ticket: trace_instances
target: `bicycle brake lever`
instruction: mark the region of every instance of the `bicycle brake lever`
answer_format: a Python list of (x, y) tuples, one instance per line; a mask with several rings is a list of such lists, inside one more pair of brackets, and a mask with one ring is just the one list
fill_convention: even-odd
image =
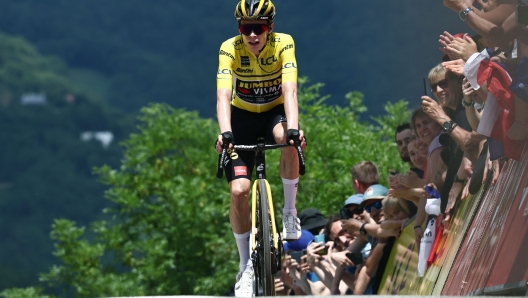
[(220, 179), (223, 175), (223, 163), (226, 156), (226, 149), (224, 148), (223, 147), (221, 155), (220, 153), (219, 155), (218, 168), (217, 172), (216, 177)]
[(299, 161), (299, 173), (300, 175), (304, 175), (305, 173), (305, 162), (304, 155), (302, 149), (300, 145), (300, 141), (298, 140), (294, 140), (294, 145), (292, 145), (296, 148)]

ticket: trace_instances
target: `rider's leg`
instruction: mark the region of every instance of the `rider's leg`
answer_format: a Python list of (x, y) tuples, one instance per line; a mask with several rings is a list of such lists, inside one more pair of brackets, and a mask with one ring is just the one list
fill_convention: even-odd
[[(284, 192), (283, 225), (286, 226), (286, 221), (284, 218), (288, 215), (293, 215), (293, 219), (291, 219), (293, 225), (293, 229), (296, 230), (293, 234), (289, 231), (287, 236), (284, 236), (285, 239), (297, 239), (301, 234), (297, 216), (296, 203), (296, 197), (299, 178), (299, 163), (296, 149), (292, 146), (281, 148), (280, 168), (280, 172), (282, 179)], [(273, 136), (278, 144), (286, 142), (286, 122), (280, 122), (273, 129)]]
[[(291, 214), (296, 216), (297, 212), (295, 207), (297, 190), (297, 186), (299, 179), (299, 163), (296, 149), (292, 146), (290, 147), (285, 147), (281, 148), (280, 169), (280, 174), (283, 180), (285, 204), (284, 207), (284, 214)], [(286, 143), (286, 122), (281, 122), (274, 127), (273, 132), (277, 144)]]
[(248, 263), (250, 263), (249, 238), (251, 226), (250, 217), (250, 211), (248, 202), (248, 198), (250, 187), (250, 180), (246, 179), (235, 179), (229, 183), (230, 186), (231, 200), (229, 216), (231, 225), (236, 241), (240, 259), (239, 267), (241, 272), (245, 270)]

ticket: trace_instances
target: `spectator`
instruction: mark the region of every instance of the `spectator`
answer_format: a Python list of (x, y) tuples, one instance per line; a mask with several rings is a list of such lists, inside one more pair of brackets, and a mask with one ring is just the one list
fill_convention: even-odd
[[(392, 190), (406, 190), (417, 187), (423, 187), (424, 183), (423, 177), (424, 175), (424, 165), (425, 157), (421, 159), (416, 157), (417, 151), (414, 152), (414, 160), (420, 161), (421, 163), (420, 167), (416, 166), (410, 156), (409, 144), (413, 143), (413, 147), (414, 149), (413, 132), (410, 123), (404, 123), (396, 128), (396, 142), (400, 152), (400, 156), (404, 162), (408, 160), (411, 168), (406, 174), (392, 173), (389, 177), (389, 185)], [(418, 199), (414, 197), (410, 197), (410, 200), (405, 202), (409, 205), (408, 207), (413, 215), (417, 212)], [(401, 145), (406, 145), (404, 150)], [(424, 149), (428, 150), (424, 143)], [(406, 160), (403, 156), (407, 156)], [(402, 197), (408, 197), (407, 195)]]
[[(352, 167), (351, 172), (353, 188), (357, 194), (362, 194), (372, 185), (379, 183), (379, 172), (377, 167), (372, 161), (362, 161)], [(350, 252), (359, 252), (363, 250), (369, 242), (365, 237), (356, 237), (351, 243), (347, 249)], [(336, 268), (335, 278), (334, 279), (331, 290), (332, 294), (339, 294), (339, 287), (345, 268), (341, 266)]]
[(396, 127), (395, 136), (395, 141), (401, 158), (404, 162), (408, 163), (411, 169), (415, 168), (413, 164), (409, 157), (409, 153), (407, 147), (407, 146), (411, 139), (412, 132), (410, 123), (404, 123)]
[[(443, 148), (439, 140), (442, 130), (441, 126), (420, 108), (414, 110), (411, 116), (411, 123), (418, 136), (424, 143), (428, 144), (427, 169), (425, 176), (425, 180), (426, 184), (433, 183), (439, 190), (443, 185), (443, 181), (447, 166), (443, 161), (440, 154)], [(423, 235), (423, 229), (421, 226), (425, 220), (426, 215), (425, 210), (426, 198), (428, 197), (422, 190), (419, 200), (419, 204), (415, 222), (415, 232), (416, 242), (419, 243)]]
[[(290, 242), (283, 242), (284, 250), (288, 255), (287, 260), (284, 266), (288, 269), (283, 268), (290, 277), (295, 281), (294, 284), (299, 288), (297, 289), (293, 288), (296, 295), (302, 294), (306, 294), (310, 295), (315, 293), (320, 294), (318, 290), (319, 286), (318, 285), (314, 285), (314, 281), (309, 280), (307, 277), (307, 271), (302, 269), (302, 264), (299, 264), (297, 260), (291, 256), (295, 254), (295, 253), (306, 252), (308, 245), (312, 243), (314, 239), (314, 235), (307, 230), (301, 230), (301, 234), (300, 238), (294, 241)], [(288, 278), (283, 280), (288, 284)]]
[[(409, 172), (398, 181), (397, 187), (390, 186), (389, 195), (395, 197), (404, 199), (408, 202), (409, 216), (412, 217), (416, 215), (419, 202), (425, 183), (423, 176), (418, 176), (413, 172)], [(416, 142), (412, 141), (408, 144), (408, 149), (410, 157), (417, 169), (424, 170), (426, 163), (426, 151), (423, 155), (416, 147)], [(427, 147), (424, 145), (425, 148), (427, 152)]]
[(362, 161), (352, 167), (351, 171), (352, 181), (353, 188), (357, 194), (363, 194), (368, 187), (374, 184), (379, 183), (379, 172), (377, 166), (373, 162), (369, 161)]
[(320, 234), (323, 230), (327, 223), (328, 222), (324, 215), (317, 209), (313, 208), (308, 208), (300, 212), (299, 216), (301, 227), (301, 229), (308, 230), (314, 235)]
[(363, 209), (360, 205), (363, 200), (363, 195), (361, 194), (355, 194), (351, 196), (345, 201), (345, 202), (341, 210), (341, 219), (346, 219), (355, 217), (357, 214), (361, 214)]
[(382, 201), (383, 211), (385, 219), (380, 225), (380, 227), (386, 234), (390, 234), (390, 236), (399, 236), (400, 233), (409, 219), (409, 211), (406, 204), (399, 199), (388, 195)]
[(418, 138), (428, 146), (427, 165), (427, 170), (424, 177), (427, 183), (434, 183), (439, 189), (443, 184), (443, 175), (446, 169), (446, 166), (441, 157), (440, 153), (443, 147), (439, 139), (442, 133), (442, 127), (420, 108), (414, 110), (411, 116), (411, 122)]
[(383, 217), (381, 201), (388, 193), (388, 189), (378, 183), (369, 187), (365, 192), (363, 202), (360, 204), (366, 209), (363, 213), (363, 222), (354, 219), (342, 220), (344, 230), (350, 233), (357, 231), (364, 236), (369, 235), (368, 240), (371, 245), (372, 249), (363, 266), (358, 271), (355, 285), (353, 291), (354, 295), (372, 294), (375, 278), (379, 263), (383, 255), (383, 249), (387, 243), (385, 238), (378, 238), (379, 225)]
[[(315, 273), (318, 279), (322, 281), (329, 290), (335, 280), (335, 272), (339, 265), (340, 266), (349, 267), (354, 265), (346, 256), (346, 249), (353, 237), (348, 233), (342, 230), (339, 215), (334, 215), (329, 218), (327, 226), (325, 229), (325, 238), (327, 241), (324, 247), (319, 243), (313, 243), (308, 246), (307, 251), (307, 258), (311, 271)], [(343, 275), (338, 287), (340, 294), (344, 294), (351, 285), (352, 287), (354, 279), (353, 272), (347, 270)], [(328, 253), (324, 256), (320, 255), (325, 247), (328, 249)]]

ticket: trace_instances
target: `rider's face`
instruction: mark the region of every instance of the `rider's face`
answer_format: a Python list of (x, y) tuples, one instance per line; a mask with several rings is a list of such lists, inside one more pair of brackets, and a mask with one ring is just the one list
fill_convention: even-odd
[[(273, 29), (273, 22), (268, 26), (266, 20), (241, 20), (239, 29), (243, 38), (244, 43), (248, 49), (253, 52), (257, 57), (260, 51), (265, 45), (267, 41), (267, 37), (268, 33)], [(256, 30), (247, 29), (249, 32), (243, 32), (243, 26), (247, 26), (248, 29), (256, 25)], [(261, 24), (261, 27), (257, 26)], [(267, 30), (261, 30), (265, 28)], [(249, 35), (244, 34), (249, 33)]]

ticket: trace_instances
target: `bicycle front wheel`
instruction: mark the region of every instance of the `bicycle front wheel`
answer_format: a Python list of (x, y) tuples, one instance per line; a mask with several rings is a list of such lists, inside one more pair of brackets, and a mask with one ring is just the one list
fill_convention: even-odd
[(272, 246), (273, 239), (271, 234), (271, 230), (267, 189), (265, 180), (260, 180), (257, 189), (257, 198), (258, 224), (257, 228), (258, 232), (258, 243), (257, 247), (258, 259), (259, 260), (257, 276), (258, 283), (261, 287), (263, 296), (275, 296), (275, 283), (273, 275), (272, 266), (273, 262), (275, 261), (273, 257)]

